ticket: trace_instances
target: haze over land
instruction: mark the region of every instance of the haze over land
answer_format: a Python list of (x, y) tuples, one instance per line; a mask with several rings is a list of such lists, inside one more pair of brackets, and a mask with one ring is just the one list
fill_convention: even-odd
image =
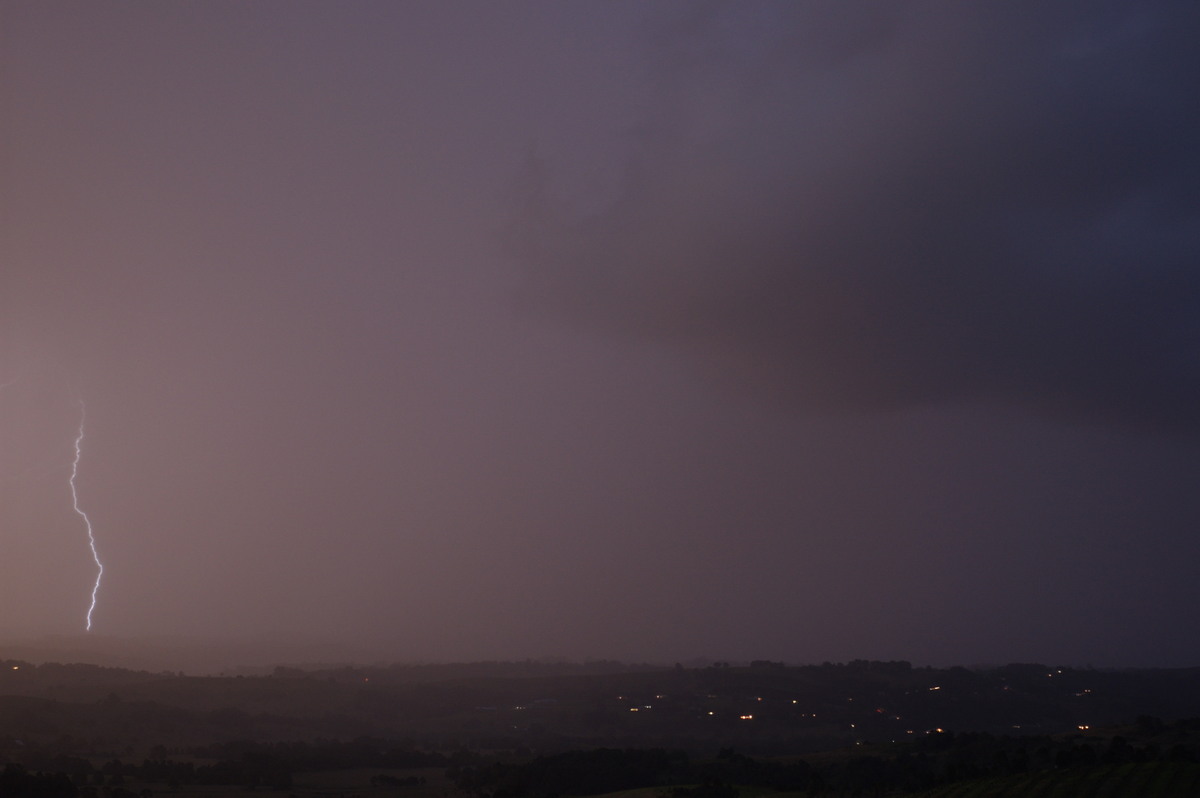
[(919, 664), (1009, 663), (1182, 666), (1200, 663), (1200, 586), (1192, 553), (1200, 523), (1200, 150), (1198, 7), (1194, 2), (813, 2), (109, 3), (0, 1), (0, 634), (26, 640), (81, 635), (96, 569), (68, 485), (83, 400), (87, 405), (77, 484), (105, 567), (91, 634), (106, 639), (184, 639), (318, 642), (334, 650), (407, 661), (567, 657), (638, 661), (907, 659)]

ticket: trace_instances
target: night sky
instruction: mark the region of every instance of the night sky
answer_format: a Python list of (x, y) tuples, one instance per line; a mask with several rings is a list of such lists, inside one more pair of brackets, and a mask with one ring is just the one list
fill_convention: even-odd
[(1200, 665), (1200, 640), (1200, 5), (1193, 0), (974, 2), (529, 2), (71, 2), (0, 0), (0, 633), (82, 636), (95, 569), (69, 483), (83, 405), (87, 410), (76, 484), (105, 568), (90, 636), (321, 641), (415, 661), (555, 656), (656, 661), (905, 659), (921, 664)]

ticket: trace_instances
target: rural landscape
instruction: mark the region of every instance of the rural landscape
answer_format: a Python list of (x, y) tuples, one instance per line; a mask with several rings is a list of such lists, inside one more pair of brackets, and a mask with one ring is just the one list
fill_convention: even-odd
[(5, 660), (0, 665), (0, 796), (94, 796), (98, 798), (163, 795), (409, 796), (413, 798), (552, 798), (619, 794), (671, 798), (734, 798), (738, 796), (1188, 796), (1200, 789), (1200, 669), (1100, 670), (1021, 664), (972, 669), (915, 667), (907, 662), (858, 661), (799, 666), (769, 661), (664, 666), (536, 661), (354, 667), (279, 667), (259, 675), (192, 676), (86, 665)]

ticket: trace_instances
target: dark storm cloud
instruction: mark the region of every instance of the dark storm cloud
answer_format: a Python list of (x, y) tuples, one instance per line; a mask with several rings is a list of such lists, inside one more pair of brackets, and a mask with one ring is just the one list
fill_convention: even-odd
[[(135, 3), (0, 0), (0, 386), (0, 631), (81, 635), (96, 568), (68, 485), (81, 407), (88, 411), (77, 485), (105, 566), (94, 634), (323, 640), (394, 659), (588, 657), (662, 661), (755, 658), (1196, 665), (1200, 642), (1180, 633), (1200, 610), (1200, 585), (1186, 556), (1200, 526), (1197, 297), (1195, 3), (743, 1), (394, 3), (388, 0)], [(534, 152), (521, 205), (508, 194), (527, 148)], [(511, 229), (516, 262), (496, 246), (499, 229)]]
[(1018, 402), (1052, 414), (1166, 427), (1193, 426), (1200, 395), (1200, 231), (1198, 211), (1200, 106), (1195, 102), (1200, 56), (1191, 35), (1200, 23), (1195, 3), (1037, 3), (993, 5), (956, 3), (714, 6), (654, 35), (656, 85), (642, 124), (630, 132), (620, 191), (605, 209), (583, 218), (559, 211), (571, 197), (556, 195), (553, 159), (532, 171), (514, 249), (530, 268), (530, 296), (553, 312), (673, 344), (710, 373), (794, 406), (890, 407), (957, 398)]

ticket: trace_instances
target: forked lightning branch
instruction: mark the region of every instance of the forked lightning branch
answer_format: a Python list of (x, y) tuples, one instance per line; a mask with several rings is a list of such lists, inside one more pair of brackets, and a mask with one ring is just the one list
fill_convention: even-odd
[(90, 550), (97, 569), (96, 576), (91, 593), (91, 599), (86, 618), (86, 630), (90, 632), (92, 625), (92, 618), (96, 605), (98, 592), (103, 574), (104, 569), (98, 553), (92, 525), (86, 512), (80, 507), (76, 482), (82, 451), (82, 442), (84, 438), (84, 428), (86, 417), (86, 408), (81, 400), (80, 405), (80, 423), (74, 445), (75, 453), (69, 482), (70, 486), (74, 510), (82, 518), (86, 529)]

